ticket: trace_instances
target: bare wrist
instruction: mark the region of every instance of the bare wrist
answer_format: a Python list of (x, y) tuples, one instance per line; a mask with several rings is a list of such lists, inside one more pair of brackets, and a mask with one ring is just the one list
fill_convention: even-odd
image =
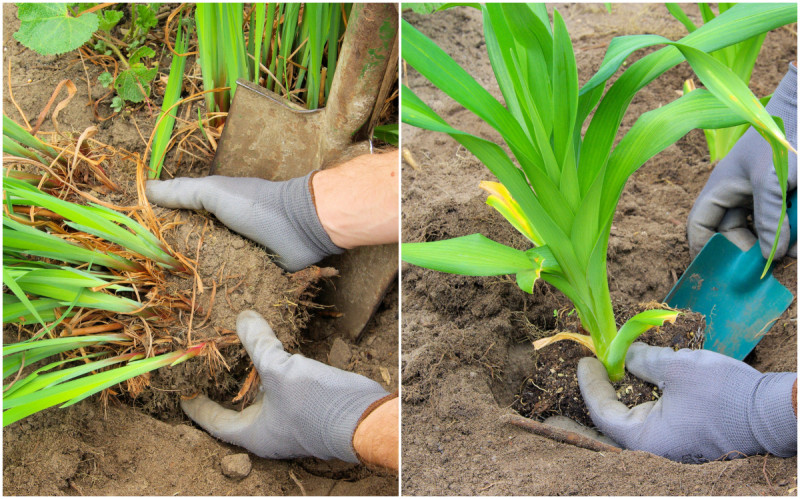
[(360, 419), (353, 435), (352, 443), (359, 461), (369, 466), (397, 470), (399, 461), (399, 402), (398, 393), (395, 392), (381, 399), (367, 409)]
[(310, 177), (309, 188), (321, 224), (333, 243), (342, 248), (349, 249), (359, 246), (390, 243), (398, 241), (399, 200), (398, 152), (359, 156), (339, 166), (318, 172)]

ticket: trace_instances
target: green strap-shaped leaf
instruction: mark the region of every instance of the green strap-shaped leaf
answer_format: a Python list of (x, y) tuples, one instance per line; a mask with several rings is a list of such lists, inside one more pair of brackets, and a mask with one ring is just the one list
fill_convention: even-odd
[(600, 212), (604, 218), (599, 221), (601, 226), (613, 215), (613, 209), (627, 179), (645, 162), (678, 140), (691, 130), (735, 126), (745, 121), (741, 116), (734, 112), (708, 91), (697, 89), (660, 108), (642, 114), (616, 147), (609, 160), (604, 185), (595, 189), (602, 188), (604, 201)]
[(75, 403), (116, 384), (144, 373), (182, 361), (194, 356), (202, 349), (202, 344), (185, 351), (172, 352), (147, 359), (131, 362), (125, 366), (72, 380), (52, 386), (20, 398), (24, 403), (16, 407), (3, 411), (3, 425), (6, 426), (34, 413), (59, 404), (64, 403), (61, 407), (66, 407)]
[[(670, 68), (684, 60), (682, 53), (674, 47), (666, 47), (640, 59), (630, 66), (611, 87), (600, 103), (584, 136), (579, 163), (582, 195), (586, 192), (606, 162), (617, 131), (627, 108), (635, 93)], [(797, 10), (794, 4), (739, 4), (680, 40), (679, 43), (709, 52), (741, 41), (792, 22), (796, 22)], [(623, 62), (619, 57), (609, 57), (608, 60), (618, 61)], [(606, 68), (602, 66), (598, 72), (605, 72)]]
[(515, 40), (534, 56), (543, 60), (546, 70), (542, 75), (530, 74), (531, 81), (538, 81), (537, 77), (542, 76), (549, 82), (553, 66), (553, 34), (547, 11), (543, 4), (500, 3), (505, 14), (507, 23), (512, 31)]
[[(64, 341), (44, 347), (39, 347), (34, 344), (34, 348), (8, 355), (3, 355), (3, 379), (6, 379), (8, 376), (17, 372), (22, 364), (23, 358), (26, 366), (32, 365), (39, 361), (61, 353), (79, 348), (83, 345), (68, 341), (71, 338), (57, 338)], [(33, 343), (38, 340), (27, 340), (26, 343)]]
[(645, 311), (637, 314), (626, 322), (620, 329), (611, 344), (605, 364), (609, 372), (609, 377), (614, 381), (621, 379), (624, 375), (624, 366), (625, 356), (630, 346), (641, 334), (654, 327), (658, 327), (668, 322), (674, 322), (679, 314), (678, 311), (655, 309)]
[(342, 28), (343, 24), (338, 5), (333, 5), (330, 20), (330, 26), (328, 31), (327, 50), (327, 72), (325, 84), (325, 96), (327, 100), (336, 70), (338, 58), (338, 41), (343, 32)]
[(533, 179), (537, 195), (532, 192), (522, 173), (511, 161), (503, 150), (496, 144), (451, 127), (437, 115), (409, 89), (403, 85), (401, 97), (402, 118), (405, 123), (425, 129), (449, 134), (474, 154), (494, 173), (520, 205), (530, 221), (535, 225), (537, 231), (547, 240), (565, 240), (572, 215), (558, 189), (544, 173)]
[(677, 4), (673, 3), (666, 3), (665, 5), (669, 12), (680, 22), (684, 25), (689, 33), (694, 31), (698, 28), (691, 20), (683, 10)]
[(763, 107), (757, 97), (752, 93), (744, 82), (730, 69), (709, 55), (688, 45), (678, 43), (674, 44), (682, 52), (705, 87), (732, 110), (752, 124), (762, 135), (768, 135), (773, 139), (769, 142), (776, 142), (790, 150), (794, 150), (782, 131)]
[[(4, 294), (3, 312), (3, 323), (27, 322), (35, 318), (29, 310), (27, 305), (18, 300), (13, 303), (7, 303), (5, 298), (10, 295)], [(55, 316), (53, 309), (62, 306), (61, 301), (50, 299), (37, 299), (30, 302), (34, 310), (36, 310), (44, 321), (49, 321), (54, 320)]]
[(101, 334), (97, 335), (66, 337), (18, 343), (3, 346), (3, 356), (5, 356), (32, 349), (44, 348), (54, 346), (68, 346), (67, 350), (98, 343), (105, 342), (116, 342), (127, 341), (131, 338), (123, 334)]
[(493, 127), (502, 135), (520, 163), (535, 163), (535, 152), (531, 143), (518, 123), (507, 109), (503, 106), (480, 85), (444, 51), (403, 19), (402, 24), (403, 58), (415, 69), (428, 79), (438, 88)]
[[(213, 3), (198, 3), (195, 8), (195, 20), (197, 27), (198, 49), (204, 90), (208, 91), (225, 85), (220, 80), (222, 71), (221, 66), (218, 62), (217, 49), (217, 40), (218, 36), (215, 11), (216, 7)], [(206, 106), (206, 112), (210, 113), (218, 111), (214, 92), (209, 92), (205, 94)]]
[(250, 79), (246, 56), (246, 52), (242, 27), (243, 22), (242, 15), (243, 4), (229, 3), (219, 3), (217, 8), (222, 23), (221, 34), (227, 41), (225, 46), (229, 48), (223, 56), (223, 62), (226, 66), (227, 86), (231, 87), (230, 96), (232, 101), (236, 88), (236, 80), (240, 78), (246, 80)]
[[(533, 166), (523, 159), (519, 162), (529, 178), (539, 176), (538, 171), (545, 171), (552, 182), (558, 186), (561, 169), (551, 143), (552, 122), (546, 125), (540, 114), (540, 109), (552, 114), (553, 102), (542, 102), (542, 98), (551, 97), (550, 92), (545, 95), (532, 89), (543, 79), (549, 79), (549, 73), (533, 76), (538, 71), (543, 71), (542, 65), (529, 67), (530, 53), (521, 47), (513, 37), (500, 4), (487, 4), (484, 8), (484, 29), (489, 56), (498, 81), (503, 83), (504, 97), (513, 99), (511, 103), (519, 109), (511, 109), (512, 115), (528, 135), (528, 141), (534, 146)], [(548, 80), (547, 87), (551, 86)], [(536, 170), (530, 167), (535, 166)]]
[[(16, 281), (10, 270), (7, 267), (3, 266), (3, 284), (9, 288), (12, 292), (43, 327), (45, 327), (44, 320), (28, 298), (25, 292)], [(5, 349), (4, 354), (5, 356)]]
[(12, 384), (4, 385), (3, 397), (5, 401), (9, 396), (36, 380), (45, 373), (50, 370), (72, 362), (77, 362), (102, 356), (107, 356), (108, 352), (97, 352), (77, 357), (68, 358), (52, 362), (38, 369), (21, 379), (19, 379)]
[[(519, 88), (522, 79), (516, 72), (512, 73), (509, 68), (513, 68), (513, 64), (506, 62), (506, 58), (511, 58), (515, 43), (505, 25), (505, 19), (500, 10), (500, 4), (487, 4), (484, 8), (483, 26), (488, 56), (497, 82), (505, 101), (507, 107), (518, 123), (525, 124), (529, 117), (530, 111), (526, 109), (525, 113), (518, 96)], [(532, 139), (531, 125), (528, 125), (527, 136)], [(502, 47), (500, 37), (504, 38)]]
[(55, 158), (59, 155), (52, 147), (32, 135), (25, 129), (11, 119), (5, 114), (3, 114), (3, 134), (26, 146), (51, 157)]
[(325, 16), (329, 5), (325, 4), (319, 4), (307, 3), (305, 8), (304, 21), (308, 21), (309, 37), (308, 45), (309, 53), (308, 82), (308, 88), (306, 102), (308, 109), (315, 109), (319, 107), (319, 102), (320, 88), (324, 84), (320, 79), (321, 76), (322, 58), (325, 39), (323, 28), (329, 25)]
[[(158, 240), (139, 224), (123, 215), (106, 208), (95, 206), (84, 206), (62, 200), (47, 194), (24, 182), (10, 177), (4, 177), (4, 187), (10, 199), (6, 198), (6, 203), (41, 206), (61, 215), (70, 220), (67, 225), (82, 231), (104, 238), (129, 250), (168, 266), (175, 268), (179, 266), (177, 261), (160, 248), (154, 246), (154, 242)], [(136, 234), (112, 222), (117, 221), (132, 229)]]
[(535, 282), (540, 276), (545, 267), (557, 273), (559, 269), (555, 259), (546, 247), (535, 248), (526, 252), (514, 249), (491, 240), (479, 233), (447, 240), (423, 243), (403, 243), (401, 249), (402, 259), (409, 263), (431, 269), (449, 273), (474, 276), (489, 276), (515, 274), (519, 287), (528, 293), (532, 293)]
[(707, 23), (711, 21), (716, 17), (708, 4), (709, 3), (699, 3), (698, 6), (704, 23)]
[[(564, 159), (567, 155), (567, 149), (572, 147), (573, 132), (577, 115), (578, 99), (578, 75), (574, 51), (566, 25), (562, 17), (556, 9), (553, 14), (554, 45), (552, 87), (557, 90), (553, 95), (553, 102), (554, 116), (558, 117), (553, 126), (553, 138), (555, 155), (560, 164), (564, 164)], [(562, 184), (562, 188), (571, 186)]]
[(26, 157), (32, 160), (45, 164), (50, 164), (44, 158), (35, 151), (31, 151), (4, 134), (2, 147), (4, 152), (16, 156), (24, 158)]
[[(683, 44), (669, 42), (680, 50), (702, 82), (719, 101), (716, 105), (708, 103), (708, 113), (702, 108), (692, 115), (692, 119), (702, 121), (697, 128), (723, 128), (749, 122), (764, 138), (771, 145), (773, 152), (773, 163), (782, 191), (783, 205), (775, 242), (765, 268), (765, 272), (771, 263), (777, 244), (780, 226), (786, 211), (786, 194), (788, 179), (788, 150), (794, 150), (785, 137), (782, 128), (765, 110), (759, 100), (739, 78), (728, 68), (714, 58), (699, 50)], [(610, 176), (607, 182), (608, 187), (607, 194), (616, 198), (628, 176), (641, 164), (638, 159), (622, 162), (628, 165), (627, 169), (614, 167), (609, 170)], [(641, 146), (646, 143), (638, 136), (637, 142), (629, 141), (633, 145), (624, 152), (637, 154), (653, 145)], [(666, 144), (664, 138), (673, 134), (674, 130), (662, 134), (661, 140), (653, 140), (655, 144)], [(720, 103), (733, 113), (739, 120), (719, 109)], [(686, 97), (694, 96), (702, 100), (705, 95), (698, 92), (690, 92)], [(675, 117), (689, 122), (686, 115), (678, 112)], [(604, 216), (609, 203), (600, 211)], [(681, 130), (687, 125), (685, 123), (675, 128)]]
[[(173, 54), (168, 81), (158, 119), (150, 156), (150, 170), (147, 177), (154, 180), (159, 178), (176, 119), (178, 108), (175, 104), (179, 101), (183, 82), (186, 56), (178, 56)], [(179, 53), (186, 53), (188, 46), (187, 37), (183, 35), (182, 16), (178, 22), (175, 45), (175, 51)], [(262, 13), (264, 5), (260, 3)]]
[(78, 377), (93, 371), (97, 371), (114, 364), (130, 360), (136, 357), (141, 357), (143, 354), (126, 354), (85, 363), (70, 368), (57, 370), (53, 372), (42, 374), (38, 370), (32, 374), (31, 379), (26, 378), (25, 382), (18, 387), (14, 385), (15, 390), (10, 390), (3, 395), (3, 411), (29, 403), (38, 396), (35, 392), (46, 388)]
[(512, 248), (496, 242), (480, 234), (471, 235), (440, 241), (421, 243), (403, 243), (401, 253), (403, 261), (416, 265), (442, 272), (474, 276), (488, 276), (512, 274), (535, 268), (531, 260), (523, 251)]
[(533, 194), (520, 170), (516, 168), (502, 149), (494, 143), (472, 136), (449, 126), (404, 85), (401, 92), (403, 121), (411, 125), (430, 130), (448, 133), (468, 149), (495, 174), (502, 184), (507, 188), (544, 240), (550, 244), (553, 252), (572, 287), (572, 295), (581, 296), (581, 302), (589, 302), (588, 285), (580, 271), (581, 267), (567, 235), (571, 224), (565, 222), (566, 230), (553, 217), (558, 217), (563, 223), (569, 216), (568, 207), (564, 201), (558, 202), (549, 201), (560, 196), (556, 187), (554, 197), (547, 198), (549, 178), (545, 175), (535, 179), (534, 187), (538, 195)]
[(69, 263), (90, 263), (120, 270), (141, 270), (141, 267), (134, 263), (117, 255), (107, 254), (95, 249), (91, 250), (66, 241), (60, 238), (12, 220), (3, 216), (3, 251), (7, 254), (39, 256)]
[(126, 298), (96, 291), (90, 291), (85, 288), (77, 287), (66, 287), (60, 284), (58, 285), (36, 282), (38, 283), (24, 283), (23, 287), (29, 293), (35, 294), (45, 297), (60, 300), (65, 303), (69, 303), (79, 296), (76, 305), (79, 307), (84, 307), (105, 310), (120, 313), (130, 314), (142, 309), (142, 304), (133, 300)]
[(536, 113), (541, 121), (548, 138), (552, 132), (553, 122), (552, 75), (553, 42), (546, 11), (544, 23), (535, 12), (536, 8), (526, 4), (487, 4), (486, 9), (492, 8), (496, 5), (502, 10), (507, 25), (517, 46), (518, 59), (521, 67), (525, 68), (525, 72), (517, 77), (521, 86), (527, 88), (535, 107)]
[(622, 65), (625, 60), (635, 51), (654, 45), (672, 41), (660, 35), (629, 35), (627, 36), (619, 36), (612, 39), (599, 69), (585, 85), (580, 89), (580, 93), (584, 94), (607, 81)]
[(253, 14), (255, 30), (250, 33), (254, 54), (254, 59), (253, 63), (254, 67), (253, 76), (253, 83), (259, 84), (260, 66), (261, 58), (262, 40), (264, 32), (264, 25), (266, 14), (266, 4), (262, 3), (256, 3), (254, 6), (254, 16)]
[(376, 126), (373, 131), (373, 136), (382, 141), (397, 146), (399, 143), (399, 125), (396, 123), (389, 123), (391, 124), (380, 125)]

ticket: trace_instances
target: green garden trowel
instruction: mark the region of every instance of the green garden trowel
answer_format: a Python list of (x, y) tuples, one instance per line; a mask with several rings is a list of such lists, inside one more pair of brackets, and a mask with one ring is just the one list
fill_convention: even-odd
[[(671, 307), (688, 309), (706, 315), (705, 348), (741, 360), (745, 358), (793, 301), (793, 294), (771, 275), (771, 267), (764, 279), (760, 278), (766, 262), (757, 243), (747, 252), (742, 251), (718, 232), (709, 240), (672, 289), (665, 300)], [(791, 228), (790, 246), (797, 241), (797, 222), (796, 191), (792, 191), (787, 198), (787, 213)]]

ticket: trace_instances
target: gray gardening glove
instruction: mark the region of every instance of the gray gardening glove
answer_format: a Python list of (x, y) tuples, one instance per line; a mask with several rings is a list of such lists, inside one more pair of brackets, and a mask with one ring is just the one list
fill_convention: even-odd
[(362, 376), (331, 367), (298, 354), (292, 355), (286, 352), (263, 317), (253, 310), (241, 312), (237, 319), (237, 334), (252, 360), (261, 378), (260, 394), (252, 405), (240, 412), (226, 409), (204, 396), (181, 401), (181, 406), (188, 416), (215, 437), (247, 449), (258, 456), (276, 459), (314, 456), (321, 459), (337, 458), (349, 462), (358, 462), (352, 443), (352, 438), (358, 423), (367, 410), (377, 407), (376, 402), (389, 395), (378, 383)]
[[(766, 259), (769, 255), (776, 235), (782, 203), (781, 191), (772, 162), (772, 151), (767, 142), (751, 127), (713, 170), (704, 188), (698, 197), (688, 218), (687, 233), (691, 257), (695, 257), (715, 232), (720, 232), (745, 252), (756, 242), (756, 238), (747, 227), (747, 213), (752, 211), (762, 254)], [(797, 148), (797, 68), (791, 63), (789, 70), (780, 83), (766, 107), (769, 114), (783, 118), (786, 137), (793, 147)], [(796, 258), (796, 244), (789, 249), (790, 231), (788, 217), (784, 217), (775, 255), (776, 259), (788, 254)], [(788, 191), (795, 190), (797, 183), (797, 155), (789, 151), (789, 166)]]
[(179, 178), (165, 181), (151, 180), (146, 183), (146, 195), (152, 203), (171, 208), (204, 209), (212, 213), (223, 223), (234, 231), (264, 246), (277, 255), (276, 263), (290, 272), (295, 272), (316, 262), (329, 255), (343, 253), (343, 249), (334, 244), (320, 223), (309, 187), (310, 175), (281, 182), (273, 182), (256, 178), (238, 178), (219, 176), (212, 176), (201, 178)]
[(744, 363), (712, 351), (683, 349), (677, 352), (669, 348), (649, 346), (637, 341), (632, 345), (626, 356), (626, 363), (630, 372), (642, 379), (657, 385), (664, 392), (659, 400), (642, 404), (630, 409), (619, 401), (602, 364), (595, 358), (582, 358), (578, 366), (578, 378), (580, 389), (593, 421), (602, 432), (627, 449), (646, 451), (684, 463), (700, 463), (725, 457), (732, 458), (767, 452), (782, 458), (797, 454), (797, 421), (792, 404), (792, 386), (798, 376), (794, 373), (761, 373)]

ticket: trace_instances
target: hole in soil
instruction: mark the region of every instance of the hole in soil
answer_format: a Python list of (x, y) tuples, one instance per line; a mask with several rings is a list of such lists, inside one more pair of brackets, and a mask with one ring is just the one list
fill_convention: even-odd
[[(577, 363), (583, 357), (592, 355), (588, 349), (572, 341), (561, 341), (537, 351), (533, 350), (530, 337), (526, 341), (514, 343), (508, 349), (504, 379), (495, 381), (491, 386), (495, 399), (500, 406), (511, 407), (523, 416), (540, 421), (555, 415), (562, 415), (589, 427), (593, 425), (580, 393), (577, 378)], [(667, 346), (676, 349), (684, 348), (697, 349), (702, 348), (705, 316), (687, 310), (682, 312), (675, 323), (656, 328), (642, 335), (639, 340), (652, 345)], [(625, 377), (614, 385), (619, 399), (629, 407), (657, 399), (662, 395), (655, 386), (627, 373)], [(577, 331), (578, 321), (576, 314), (554, 313), (556, 325), (552, 330), (545, 332), (529, 323), (531, 334), (536, 339), (553, 334), (557, 331)], [(653, 304), (642, 304), (636, 307), (616, 309), (616, 315), (620, 323), (639, 312), (651, 308)]]

